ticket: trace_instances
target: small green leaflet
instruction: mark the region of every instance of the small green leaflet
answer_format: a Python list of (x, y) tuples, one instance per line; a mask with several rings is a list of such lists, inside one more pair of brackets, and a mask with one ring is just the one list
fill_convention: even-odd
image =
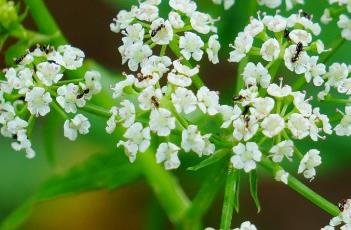
[(254, 170), (250, 172), (249, 177), (250, 191), (251, 197), (252, 197), (257, 208), (257, 209), (258, 214), (261, 210), (261, 207), (258, 196), (257, 185), (257, 175), (256, 170)]

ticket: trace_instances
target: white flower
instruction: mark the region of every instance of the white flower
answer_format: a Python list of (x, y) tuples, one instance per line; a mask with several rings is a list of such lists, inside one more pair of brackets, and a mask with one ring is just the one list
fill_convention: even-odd
[(293, 102), (294, 104), (294, 105), (303, 116), (308, 117), (312, 114), (312, 105), (308, 102), (313, 98), (305, 99), (306, 95), (305, 93), (297, 92), (292, 92), (292, 94), (291, 94), (294, 98)]
[(151, 40), (155, 43), (159, 45), (168, 45), (173, 39), (173, 30), (171, 25), (169, 21), (161, 18), (159, 18), (152, 22), (150, 29)]
[(251, 49), (253, 44), (253, 37), (245, 33), (241, 32), (240, 32), (236, 38), (234, 42), (234, 45), (230, 45), (230, 47), (234, 48), (234, 50), (230, 52), (230, 56), (229, 61), (232, 62), (240, 62), (246, 55)]
[(294, 150), (294, 146), (293, 141), (289, 140), (285, 140), (273, 146), (269, 151), (270, 154), (271, 152), (272, 160), (277, 163), (283, 162), (282, 161), (285, 156), (290, 162), (292, 159)]
[(124, 64), (127, 60), (128, 62), (128, 66), (131, 71), (137, 71), (138, 69), (139, 64), (143, 62), (147, 58), (152, 55), (152, 51), (149, 46), (140, 42), (130, 45), (128, 45), (128, 49), (124, 50), (124, 52), (121, 52), (121, 48), (120, 51), (122, 56), (125, 56), (124, 60)]
[(161, 143), (158, 148), (156, 152), (156, 159), (157, 163), (161, 163), (164, 162), (164, 165), (166, 170), (175, 169), (179, 167), (180, 165), (180, 161), (178, 157), (178, 152), (180, 149), (179, 147), (172, 143), (168, 142), (166, 143)]
[(198, 74), (199, 70), (199, 66), (197, 66), (194, 68), (192, 68), (192, 69), (185, 65), (182, 65), (180, 61), (178, 60), (177, 60), (173, 62), (174, 69), (168, 74), (167, 78), (169, 82), (177, 86), (183, 87), (187, 87), (191, 85), (192, 82), (191, 77), (192, 77), (197, 74)]
[(258, 2), (260, 5), (264, 5), (265, 6), (273, 9), (279, 7), (281, 5), (282, 1), (283, 0), (258, 0)]
[(249, 116), (241, 116), (240, 118), (236, 119), (233, 123), (234, 128), (233, 135), (234, 138), (239, 141), (243, 139), (245, 141), (249, 140), (250, 139), (257, 133), (259, 126), (259, 125), (256, 119), (252, 116), (248, 117)]
[(234, 107), (226, 105), (222, 105), (219, 107), (219, 111), (221, 114), (224, 122), (223, 123), (221, 126), (221, 128), (227, 128), (232, 124), (234, 120), (238, 119), (242, 113), (242, 112), (239, 106), (235, 105)]
[(116, 128), (117, 124), (116, 118), (118, 114), (118, 108), (114, 106), (110, 109), (111, 117), (108, 119), (106, 128), (105, 129), (108, 134), (112, 134)]
[(347, 40), (351, 40), (351, 20), (345, 15), (343, 14), (339, 16), (339, 21), (337, 23), (338, 27), (342, 29), (341, 34), (341, 36)]
[(135, 17), (140, 20), (142, 21), (146, 21), (151, 22), (157, 18), (158, 16), (158, 11), (159, 13), (158, 7), (152, 4), (146, 3), (148, 2), (144, 2), (139, 4), (139, 8), (135, 10)]
[(126, 79), (115, 84), (116, 85), (112, 88), (113, 92), (113, 96), (112, 96), (114, 99), (122, 96), (124, 92), (124, 89), (129, 86), (132, 86), (135, 80), (135, 77), (132, 75), (126, 75)]
[(240, 143), (237, 145), (233, 147), (233, 150), (234, 154), (231, 158), (231, 162), (234, 168), (237, 169), (243, 169), (247, 173), (251, 171), (256, 168), (256, 162), (260, 162), (262, 157), (262, 154), (259, 149), (257, 144), (253, 142), (247, 142), (246, 145)]
[(329, 68), (329, 70), (327, 74), (326, 75), (328, 78), (326, 84), (337, 87), (341, 84), (342, 84), (343, 80), (347, 78), (349, 73), (349, 71), (348, 66), (344, 63), (333, 63)]
[(214, 64), (218, 64), (219, 62), (218, 53), (220, 49), (221, 46), (218, 40), (218, 35), (213, 35), (209, 38), (208, 43), (208, 49), (207, 47), (206, 51), (208, 55), (209, 61), (210, 61)]
[(275, 179), (276, 181), (280, 181), (287, 185), (288, 183), (288, 181), (289, 173), (282, 169), (278, 170), (275, 174)]
[(191, 16), (190, 21), (192, 28), (196, 31), (203, 34), (207, 34), (211, 31), (216, 33), (217, 32), (217, 28), (213, 25), (215, 21), (216, 20), (212, 19), (210, 15), (205, 13), (195, 11)]
[(297, 45), (292, 45), (285, 49), (284, 57), (285, 65), (289, 70), (294, 71), (295, 71), (296, 74), (302, 74), (306, 72), (307, 70), (307, 65), (309, 60), (309, 56), (307, 55), (305, 51), (297, 52)]
[(49, 105), (52, 101), (52, 99), (49, 93), (44, 90), (46, 89), (39, 87), (34, 87), (31, 91), (27, 92), (25, 97), (25, 101), (28, 102), (28, 110), (29, 110), (31, 114), (38, 116), (44, 116), (50, 112), (50, 108)]
[(333, 20), (330, 14), (330, 10), (328, 8), (324, 9), (324, 10), (323, 14), (321, 18), (321, 22), (324, 24), (328, 24)]
[(307, 70), (305, 73), (305, 78), (307, 82), (310, 82), (312, 78), (313, 80), (313, 84), (316, 86), (320, 86), (323, 84), (324, 80), (322, 76), (326, 73), (326, 68), (324, 64), (320, 63), (318, 65), (318, 56), (312, 56), (309, 60), (307, 64)]
[(150, 128), (153, 132), (156, 132), (158, 136), (169, 136), (171, 132), (171, 130), (175, 128), (175, 118), (173, 117), (172, 116), (171, 112), (166, 109), (162, 108), (160, 108), (151, 111), (149, 124)]
[(127, 138), (127, 141), (122, 141), (122, 140), (118, 142), (117, 147), (122, 146), (125, 148), (125, 152), (126, 154), (129, 158), (130, 162), (134, 162), (136, 159), (136, 154), (139, 152), (145, 152), (149, 146), (151, 138), (150, 133), (150, 128), (146, 127), (147, 128), (143, 128), (142, 123), (138, 122), (130, 126), (127, 130), (124, 135), (125, 138)]
[(58, 97), (57, 95), (56, 100), (63, 109), (68, 113), (76, 113), (77, 111), (77, 106), (80, 107), (84, 107), (84, 106), (86, 102), (84, 98), (85, 97), (79, 97), (79, 88), (78, 86), (73, 84), (74, 83), (71, 83), (67, 85), (64, 85), (58, 88), (57, 91)]
[(280, 115), (276, 114), (270, 114), (262, 121), (261, 126), (263, 129), (262, 133), (266, 136), (271, 138), (274, 136), (278, 135), (285, 127), (285, 122), (283, 118)]
[(61, 65), (65, 68), (70, 70), (74, 70), (82, 66), (84, 58), (85, 57), (84, 52), (77, 48), (73, 47), (69, 45), (64, 45), (58, 47), (57, 51), (52, 52), (48, 57), (49, 62), (50, 60), (56, 62), (56, 63)]
[(202, 136), (197, 126), (193, 125), (189, 125), (187, 128), (182, 131), (182, 137), (181, 146), (185, 152), (193, 151), (201, 157), (203, 155), (208, 155), (214, 152), (214, 145), (209, 142), (209, 139), (210, 135), (208, 135)]
[(184, 27), (184, 22), (181, 17), (177, 12), (171, 11), (168, 16), (168, 19), (172, 26), (172, 27), (176, 29), (180, 29)]
[(288, 122), (288, 127), (291, 132), (295, 138), (299, 139), (303, 139), (304, 138), (310, 134), (309, 131), (311, 125), (309, 120), (302, 115), (298, 113), (294, 113), (290, 115)]
[(21, 87), (21, 82), (19, 78), (17, 77), (17, 73), (15, 69), (13, 68), (12, 68), (5, 70), (5, 72), (6, 84), (5, 82), (1, 84), (1, 90), (5, 92), (10, 94), (15, 89), (20, 89)]
[(308, 46), (310, 42), (311, 44), (312, 38), (311, 34), (304, 30), (300, 29), (293, 29), (289, 34), (289, 38), (295, 43), (301, 42), (303, 45), (304, 46)]
[(28, 122), (18, 117), (15, 117), (15, 118), (9, 121), (8, 122), (6, 125), (7, 130), (11, 135), (8, 136), (16, 135), (20, 132), (24, 130), (28, 127)]
[(133, 103), (128, 100), (124, 100), (120, 103), (122, 107), (118, 108), (118, 114), (123, 122), (123, 127), (127, 128), (131, 126), (134, 123), (135, 119), (135, 107)]
[(247, 25), (244, 29), (244, 33), (245, 33), (253, 37), (254, 37), (259, 34), (264, 30), (264, 25), (261, 21), (254, 18), (250, 20), (250, 24)]
[(345, 113), (339, 124), (334, 128), (335, 133), (339, 136), (350, 136), (351, 134), (351, 106), (346, 106), (345, 109)]
[(275, 32), (275, 33), (280, 32), (285, 30), (287, 26), (287, 22), (286, 18), (283, 17), (278, 14), (277, 14), (274, 16), (266, 15), (262, 20), (263, 23), (267, 26), (270, 31)]
[[(224, 9), (227, 10), (232, 7), (235, 3), (235, 0), (223, 0), (224, 5)], [(222, 5), (222, 0), (212, 0), (214, 4), (220, 5), (221, 3)]]
[(192, 91), (185, 88), (178, 87), (175, 91), (171, 96), (172, 102), (175, 108), (178, 113), (185, 112), (183, 113), (188, 114), (192, 112), (196, 109), (197, 102), (197, 98), (196, 97)]
[(89, 128), (90, 130), (91, 125), (88, 119), (84, 116), (80, 114), (79, 114), (74, 117), (74, 118), (70, 120), (66, 120), (64, 124), (64, 136), (68, 138), (69, 140), (73, 141), (77, 139), (78, 133), (83, 135), (89, 133)]
[(243, 76), (246, 86), (258, 85), (259, 83), (263, 88), (267, 88), (270, 82), (271, 78), (271, 77), (267, 69), (260, 63), (259, 62), (256, 66), (254, 63), (250, 62), (245, 66), (242, 76), (243, 74)]
[(286, 8), (287, 10), (291, 10), (293, 8), (294, 4), (304, 4), (304, 0), (287, 0), (285, 1), (286, 3)]
[(131, 45), (135, 43), (142, 42), (144, 38), (145, 31), (141, 24), (137, 23), (132, 25), (127, 26), (127, 28), (121, 33), (126, 36), (122, 38), (123, 43)]
[(190, 0), (169, 0), (169, 4), (174, 10), (179, 11), (183, 13), (184, 13), (189, 16), (193, 14), (192, 13), (196, 11), (197, 7), (196, 3), (194, 1)]
[(186, 32), (183, 34), (185, 35), (180, 37), (179, 44), (179, 48), (181, 49), (181, 53), (184, 57), (186, 60), (190, 60), (191, 56), (194, 60), (199, 61), (201, 60), (203, 55), (203, 51), (200, 49), (204, 47), (204, 43), (199, 36), (194, 33), (190, 32)]
[(261, 48), (260, 53), (261, 54), (263, 59), (267, 61), (272, 61), (278, 58), (280, 53), (280, 46), (278, 41), (274, 38), (271, 38), (264, 42)]
[[(80, 85), (85, 92), (84, 97), (85, 98), (89, 100), (91, 99), (93, 95), (97, 94), (102, 90), (102, 86), (100, 81), (101, 77), (101, 75), (99, 72), (95, 71), (87, 71), (84, 76), (85, 81), (83, 84), (81, 81)], [(88, 92), (86, 91), (90, 91)]]
[(157, 108), (162, 97), (163, 96), (162, 93), (161, 89), (157, 88), (156, 90), (153, 86), (148, 86), (150, 87), (145, 88), (140, 94), (138, 98), (139, 103), (139, 107), (143, 110), (149, 110), (153, 108)]
[(248, 221), (246, 221), (242, 223), (240, 227), (241, 228), (236, 228), (232, 230), (257, 230), (257, 227), (256, 229), (255, 225), (252, 224)]
[(291, 94), (292, 90), (292, 88), (288, 85), (282, 86), (282, 84), (281, 83), (279, 87), (278, 85), (273, 83), (274, 84), (270, 84), (267, 90), (268, 94), (274, 97), (279, 98), (286, 97)]
[(58, 82), (64, 76), (62, 75), (64, 74), (60, 73), (61, 68), (59, 64), (47, 62), (43, 62), (38, 64), (37, 69), (38, 69), (36, 73), (38, 77), (44, 84), (44, 85), (49, 86)]
[(26, 153), (26, 157), (29, 159), (33, 159), (35, 156), (35, 151), (31, 148), (32, 145), (26, 134), (26, 130), (21, 130), (15, 135), (17, 135), (16, 142), (11, 143), (11, 147), (16, 151), (20, 151), (24, 150)]
[(121, 10), (117, 15), (117, 16), (114, 20), (114, 22), (110, 24), (110, 29), (112, 32), (119, 33), (121, 29), (125, 29), (133, 20), (135, 16), (135, 15), (133, 11), (129, 12), (125, 10)]
[[(145, 76), (153, 76), (155, 80), (156, 78), (164, 76), (162, 75), (166, 73), (170, 70), (169, 69), (168, 67), (172, 64), (172, 62), (170, 58), (166, 56), (161, 56), (163, 57), (153, 55), (145, 60), (145, 61), (141, 63), (141, 73)], [(147, 81), (149, 79), (146, 79), (141, 82)], [(140, 87), (137, 84), (138, 80), (136, 83), (137, 88), (138, 87)], [(156, 75), (159, 77), (157, 77), (154, 76)]]
[(258, 119), (262, 119), (270, 114), (273, 108), (274, 108), (275, 102), (272, 98), (268, 97), (262, 98), (261, 97), (253, 99), (253, 107), (250, 107), (250, 111), (252, 115), (256, 117)]
[(318, 141), (318, 137), (319, 138), (325, 139), (325, 136), (321, 136), (320, 137), (319, 132), (322, 131), (327, 134), (332, 134), (332, 127), (329, 121), (329, 120), (328, 116), (320, 113), (320, 109), (318, 107), (313, 109), (313, 112), (309, 119), (311, 124), (310, 131), (310, 136), (312, 140), (317, 141)]
[(219, 103), (219, 97), (217, 92), (211, 91), (206, 87), (204, 86), (198, 90), (197, 95), (198, 102), (198, 106), (203, 113), (206, 113), (212, 116), (218, 113)]
[(315, 167), (319, 166), (322, 163), (319, 151), (315, 149), (311, 149), (306, 153), (301, 161), (299, 166), (298, 171), (299, 174), (303, 173), (304, 177), (311, 180), (315, 177), (316, 173)]

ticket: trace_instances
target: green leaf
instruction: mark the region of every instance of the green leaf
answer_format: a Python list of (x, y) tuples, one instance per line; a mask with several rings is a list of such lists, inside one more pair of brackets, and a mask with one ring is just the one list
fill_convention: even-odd
[(238, 170), (237, 175), (238, 173), (235, 187), (235, 194), (234, 207), (237, 213), (239, 213), (240, 205), (240, 170), (239, 172)]
[(196, 171), (205, 167), (213, 164), (219, 161), (226, 156), (229, 150), (227, 149), (222, 149), (217, 151), (213, 154), (213, 155), (207, 158), (196, 165), (191, 167), (187, 168), (187, 170)]
[(221, 229), (226, 230), (230, 229), (234, 207), (238, 211), (239, 204), (237, 202), (239, 201), (238, 196), (240, 177), (239, 171), (236, 170), (229, 166), (228, 172), (225, 189), (224, 200), (222, 212), (221, 223)]
[(73, 168), (62, 175), (54, 176), (46, 182), (36, 194), (4, 220), (0, 227), (1, 230), (11, 230), (18, 229), (25, 221), (29, 217), (34, 206), (38, 202), (48, 200), (64, 196), (77, 194), (83, 192), (106, 188), (113, 189), (126, 185), (136, 180), (141, 174), (138, 166), (130, 164), (119, 151), (120, 157), (115, 153), (94, 155), (81, 165)]
[(257, 212), (259, 213), (261, 211), (261, 207), (258, 196), (257, 181), (257, 175), (256, 170), (250, 172), (249, 177), (250, 191), (251, 197), (252, 197), (257, 208)]

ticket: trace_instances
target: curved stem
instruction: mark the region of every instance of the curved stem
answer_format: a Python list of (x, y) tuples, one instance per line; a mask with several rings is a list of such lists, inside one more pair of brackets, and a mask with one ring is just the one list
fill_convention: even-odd
[[(337, 216), (340, 212), (337, 206), (330, 202), (326, 199), (312, 190), (296, 178), (290, 175), (289, 174), (288, 181), (288, 186), (310, 201), (317, 206), (328, 213), (333, 216)], [(261, 164), (265, 169), (270, 170), (274, 177), (275, 171), (275, 167), (273, 163), (268, 159), (264, 159), (261, 162)]]

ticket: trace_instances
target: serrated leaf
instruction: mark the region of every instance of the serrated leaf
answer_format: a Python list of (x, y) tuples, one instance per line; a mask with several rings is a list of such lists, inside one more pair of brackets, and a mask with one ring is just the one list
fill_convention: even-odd
[(196, 165), (191, 167), (188, 167), (187, 170), (196, 171), (205, 167), (213, 164), (219, 161), (226, 156), (229, 150), (225, 149), (222, 149), (216, 152), (211, 156), (202, 161)]
[(125, 158), (119, 157), (117, 153), (111, 154), (99, 154), (93, 156), (82, 164), (73, 168), (62, 175), (55, 176), (48, 180), (39, 190), (37, 194), (36, 194), (4, 220), (3, 221), (0, 227), (1, 230), (11, 230), (18, 229), (25, 221), (29, 217), (34, 205), (38, 202), (56, 198), (104, 188), (110, 189), (114, 189), (121, 187), (134, 181), (140, 176), (140, 170), (138, 166), (130, 164)]
[(261, 210), (261, 207), (258, 196), (257, 181), (257, 175), (256, 170), (252, 171), (251, 171), (249, 175), (250, 192), (252, 199), (253, 199), (255, 204), (257, 208), (257, 210), (258, 214)]

